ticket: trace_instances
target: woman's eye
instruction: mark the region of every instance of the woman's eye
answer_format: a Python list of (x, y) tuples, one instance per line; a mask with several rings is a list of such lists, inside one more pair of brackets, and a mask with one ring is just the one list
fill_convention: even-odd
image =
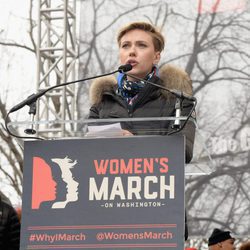
[(147, 45), (143, 43), (139, 44), (139, 47), (147, 47)]
[(123, 43), (122, 48), (126, 48), (129, 47), (129, 44), (124, 44)]

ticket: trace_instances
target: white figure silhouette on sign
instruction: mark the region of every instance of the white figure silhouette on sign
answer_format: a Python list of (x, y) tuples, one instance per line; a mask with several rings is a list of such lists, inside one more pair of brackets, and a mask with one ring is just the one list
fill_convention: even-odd
[(75, 181), (73, 176), (71, 170), (77, 163), (77, 160), (74, 161), (67, 157), (67, 156), (64, 158), (56, 158), (50, 159), (54, 162), (60, 167), (61, 172), (61, 176), (63, 180), (67, 185), (66, 186), (67, 192), (65, 201), (61, 201), (53, 203), (52, 208), (65, 208), (65, 207), (68, 203), (77, 201), (78, 199), (78, 189), (79, 183)]

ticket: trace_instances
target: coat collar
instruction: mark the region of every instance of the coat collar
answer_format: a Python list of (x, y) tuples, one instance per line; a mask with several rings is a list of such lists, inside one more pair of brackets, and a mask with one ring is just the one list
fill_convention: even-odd
[[(163, 66), (162, 66), (159, 72), (160, 77), (163, 82), (163, 86), (169, 89), (172, 89), (179, 90), (189, 95), (192, 95), (192, 82), (190, 78), (187, 73), (183, 70), (175, 66), (171, 65), (165, 65)], [(97, 105), (101, 102), (103, 94), (106, 92), (114, 93), (115, 90), (117, 86), (117, 81), (115, 77), (113, 76), (108, 76), (100, 78), (99, 78), (93, 81), (90, 88), (90, 99), (91, 105)], [(162, 90), (162, 94), (165, 98), (169, 98), (169, 92)]]

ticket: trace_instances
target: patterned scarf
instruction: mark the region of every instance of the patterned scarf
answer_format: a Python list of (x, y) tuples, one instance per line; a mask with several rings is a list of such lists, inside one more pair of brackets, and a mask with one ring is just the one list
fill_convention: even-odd
[[(126, 100), (129, 105), (132, 105), (137, 96), (141, 89), (145, 87), (147, 83), (142, 80), (140, 80), (132, 81), (127, 79), (126, 75), (122, 74), (119, 74), (118, 77), (118, 93)], [(150, 80), (153, 76), (158, 75), (158, 69), (155, 65), (152, 70), (145, 78), (146, 81)]]

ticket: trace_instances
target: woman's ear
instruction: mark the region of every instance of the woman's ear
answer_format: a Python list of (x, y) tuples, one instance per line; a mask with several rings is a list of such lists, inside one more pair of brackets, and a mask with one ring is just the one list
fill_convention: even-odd
[(161, 53), (158, 51), (156, 52), (155, 53), (155, 58), (153, 64), (157, 65), (159, 62), (161, 57)]

